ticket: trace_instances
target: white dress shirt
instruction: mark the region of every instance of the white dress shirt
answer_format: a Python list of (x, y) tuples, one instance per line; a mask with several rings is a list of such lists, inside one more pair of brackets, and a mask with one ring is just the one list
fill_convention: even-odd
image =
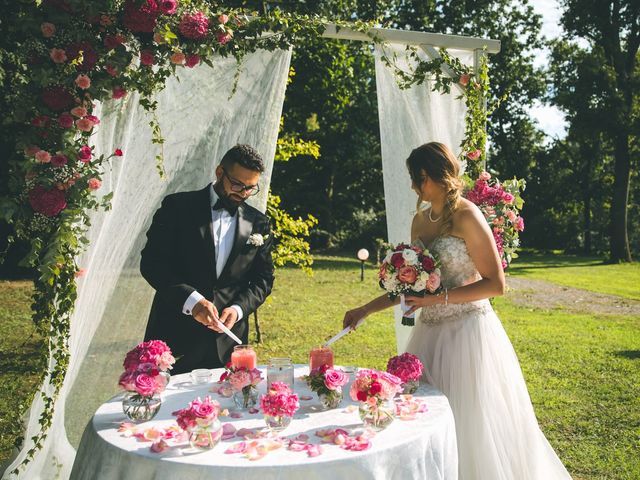
[[(211, 198), (212, 232), (214, 241), (216, 269), (217, 277), (219, 278), (230, 255), (234, 241), (238, 217), (237, 211), (233, 216), (225, 209), (213, 210), (213, 206), (219, 198), (212, 185), (210, 191)], [(183, 313), (191, 316), (193, 307), (201, 300), (205, 297), (196, 290), (188, 297), (183, 306)], [(238, 321), (242, 319), (243, 315), (243, 311), (239, 305), (231, 305), (238, 313)]]

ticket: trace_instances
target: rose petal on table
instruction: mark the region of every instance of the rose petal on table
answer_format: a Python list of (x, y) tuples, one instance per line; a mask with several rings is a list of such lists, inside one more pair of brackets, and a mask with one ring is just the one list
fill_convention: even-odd
[(224, 453), (226, 454), (245, 453), (247, 450), (247, 443), (245, 442), (239, 442), (235, 444), (226, 449)]
[(233, 424), (229, 423), (225, 423), (224, 425), (223, 423), (222, 434), (222, 439), (224, 440), (232, 438), (235, 436), (237, 430), (235, 426)]
[(240, 412), (232, 412), (228, 415), (232, 418), (242, 418), (243, 416), (244, 415)]
[(350, 413), (354, 412), (358, 410), (358, 406), (354, 405), (348, 405), (344, 410), (345, 413)]
[(163, 437), (166, 440), (173, 439), (178, 437), (184, 432), (181, 428), (176, 425), (173, 425), (164, 430)]
[(322, 445), (311, 444), (307, 446), (307, 453), (309, 457), (315, 457), (321, 455), (323, 452)]
[(299, 398), (299, 400), (308, 401), (313, 399), (313, 396), (307, 395), (300, 395)]
[(253, 407), (248, 410), (249, 415), (250, 414), (255, 414), (259, 412), (260, 410), (254, 407)]
[(163, 440), (165, 439), (161, 439), (157, 441), (156, 441), (151, 445), (150, 450), (155, 453), (162, 453), (170, 448), (170, 446)]
[(255, 433), (254, 429), (242, 428), (238, 430), (237, 429), (236, 436), (241, 437), (245, 437), (256, 434)]
[(251, 461), (261, 460), (268, 452), (264, 446), (258, 445), (256, 446), (249, 447), (245, 453), (246, 457)]
[(308, 445), (305, 443), (293, 442), (289, 444), (288, 450), (296, 452), (301, 452), (307, 450)]
[(136, 425), (132, 423), (128, 422), (122, 422), (119, 427), (117, 431), (126, 437), (130, 437), (136, 433), (137, 429)]
[(300, 442), (306, 442), (309, 440), (309, 436), (307, 434), (301, 433), (303, 434), (300, 434), (293, 439), (293, 441)]
[(145, 440), (150, 441), (155, 441), (163, 438), (165, 433), (164, 429), (154, 427), (150, 427), (150, 428), (144, 430), (143, 437)]

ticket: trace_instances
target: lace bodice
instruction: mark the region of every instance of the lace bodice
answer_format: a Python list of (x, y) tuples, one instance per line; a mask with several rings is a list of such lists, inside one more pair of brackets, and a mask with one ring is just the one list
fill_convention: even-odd
[[(428, 247), (440, 263), (442, 287), (450, 289), (462, 286), (479, 280), (480, 276), (469, 254), (464, 240), (458, 237), (448, 235), (437, 237)], [(419, 318), (423, 323), (434, 324), (454, 320), (458, 316), (467, 312), (492, 309), (487, 299), (461, 304), (437, 305), (422, 309)]]

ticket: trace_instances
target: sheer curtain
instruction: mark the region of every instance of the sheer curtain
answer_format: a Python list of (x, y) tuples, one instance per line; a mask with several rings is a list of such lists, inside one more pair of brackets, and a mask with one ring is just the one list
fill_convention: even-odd
[[(454, 86), (450, 93), (445, 95), (432, 91), (432, 81), (427, 81), (404, 91), (399, 88), (393, 71), (381, 61), (382, 47), (376, 47), (376, 78), (385, 200), (389, 243), (409, 242), (411, 221), (416, 211), (416, 194), (410, 189), (411, 183), (405, 163), (406, 158), (415, 147), (428, 142), (437, 141), (448, 145), (457, 156), (460, 152), (460, 145), (464, 136), (464, 118), (466, 111), (464, 101), (456, 98), (461, 94)], [(397, 352), (404, 352), (410, 331), (409, 327), (402, 326), (400, 309), (395, 307)], [(393, 44), (385, 47), (387, 55), (398, 54), (398, 66), (405, 69), (409, 66), (404, 56), (405, 45)], [(449, 54), (460, 59), (465, 65), (473, 65), (473, 51), (448, 50)], [(422, 59), (428, 58), (425, 52), (420, 51)]]
[[(68, 478), (82, 431), (98, 406), (118, 391), (117, 382), (124, 354), (142, 339), (153, 292), (138, 272), (140, 252), (146, 240), (145, 233), (163, 197), (172, 192), (202, 188), (213, 179), (215, 166), (226, 150), (237, 143), (246, 143), (257, 149), (264, 158), (267, 168), (261, 179), (261, 194), (251, 199), (253, 206), (265, 211), (291, 52), (282, 50), (272, 52), (260, 51), (245, 57), (237, 90), (231, 97), (236, 69), (236, 60), (220, 58), (214, 61), (214, 68), (202, 65), (194, 69), (181, 69), (158, 96), (158, 116), (166, 142), (164, 146), (164, 164), (167, 179), (162, 180), (157, 173), (154, 159), (159, 147), (152, 144), (148, 116), (138, 104), (138, 97), (132, 94), (123, 102), (108, 102), (101, 105), (97, 114), (102, 122), (93, 140), (97, 153), (108, 154), (121, 147), (125, 157), (114, 159), (104, 176), (100, 193), (114, 192), (111, 212), (93, 213), (88, 235), (91, 245), (78, 261), (86, 273), (79, 281), (79, 293), (72, 322), (70, 346), (71, 358), (67, 377), (57, 402), (54, 420), (43, 448), (19, 477), (27, 479)], [(38, 418), (42, 409), (42, 402), (38, 393), (30, 410), (25, 439), (39, 431)], [(6, 476), (24, 457), (32, 442), (27, 441), (24, 448), (6, 472)]]

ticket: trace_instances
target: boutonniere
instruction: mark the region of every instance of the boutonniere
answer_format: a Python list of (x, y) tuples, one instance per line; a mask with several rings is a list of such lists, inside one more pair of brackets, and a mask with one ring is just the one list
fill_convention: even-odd
[(252, 245), (258, 247), (263, 245), (265, 241), (265, 240), (270, 236), (257, 233), (255, 234), (251, 234), (248, 239), (247, 244)]

